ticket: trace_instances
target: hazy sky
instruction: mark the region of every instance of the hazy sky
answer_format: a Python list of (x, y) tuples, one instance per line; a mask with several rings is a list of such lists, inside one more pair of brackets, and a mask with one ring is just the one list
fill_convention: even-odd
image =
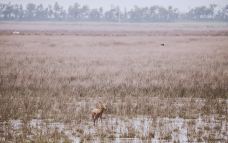
[(125, 7), (128, 9), (132, 8), (134, 5), (141, 6), (145, 6), (158, 5), (167, 7), (170, 5), (177, 8), (181, 11), (185, 11), (190, 9), (191, 8), (198, 6), (206, 5), (207, 6), (211, 4), (217, 4), (219, 8), (220, 7), (223, 7), (228, 4), (228, 0), (0, 0), (2, 2), (22, 3), (26, 4), (30, 2), (40, 4), (38, 3), (42, 3), (46, 5), (48, 4), (52, 4), (56, 1), (65, 7), (67, 7), (77, 2), (82, 5), (86, 4), (92, 8), (96, 8), (101, 6), (105, 8), (105, 9), (109, 9), (113, 4), (114, 6), (118, 5), (122, 8), (126, 8)]

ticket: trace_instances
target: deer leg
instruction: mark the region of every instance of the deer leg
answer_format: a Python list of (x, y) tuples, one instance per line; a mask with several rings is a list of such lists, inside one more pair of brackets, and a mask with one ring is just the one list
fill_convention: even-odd
[(101, 118), (101, 124), (102, 122), (102, 115), (101, 113), (100, 120)]
[(94, 124), (95, 127), (95, 116), (96, 115), (92, 114), (92, 117)]
[(94, 117), (94, 127), (97, 119), (98, 121), (98, 116), (96, 114)]

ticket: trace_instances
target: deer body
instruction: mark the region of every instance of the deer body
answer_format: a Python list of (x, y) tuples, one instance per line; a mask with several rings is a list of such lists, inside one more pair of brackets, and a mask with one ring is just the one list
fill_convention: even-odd
[(95, 125), (96, 119), (97, 121), (99, 117), (100, 118), (102, 123), (102, 115), (103, 113), (106, 109), (106, 105), (102, 104), (99, 104), (99, 107), (96, 108), (92, 110), (92, 118), (94, 123), (94, 127)]

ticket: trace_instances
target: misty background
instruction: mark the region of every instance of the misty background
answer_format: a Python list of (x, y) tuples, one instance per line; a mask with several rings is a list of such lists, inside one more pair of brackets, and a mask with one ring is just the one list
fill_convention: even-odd
[(77, 2), (78, 3), (81, 5), (86, 5), (92, 8), (97, 8), (102, 7), (106, 10), (112, 7), (113, 6), (118, 6), (122, 9), (126, 8), (129, 9), (133, 8), (135, 6), (144, 7), (148, 6), (157, 5), (161, 6), (166, 7), (170, 6), (178, 8), (180, 11), (185, 12), (190, 9), (194, 7), (201, 6), (208, 6), (211, 4), (215, 4), (220, 8), (221, 8), (228, 4), (228, 1), (226, 0), (2, 0), (2, 1), (21, 4), (25, 5), (29, 3), (33, 3), (38, 4), (42, 3), (43, 5), (47, 6), (47, 5), (55, 3), (56, 1), (60, 4), (65, 8), (66, 8), (73, 4)]
[(120, 22), (164, 22), (187, 21), (228, 21), (228, 1), (226, 0), (160, 0), (146, 0), (142, 1), (136, 0), (57, 0), (59, 1), (53, 0), (0, 0), (0, 20), (16, 20), (37, 21), (42, 20), (49, 21), (53, 20), (64, 21), (97, 21)]

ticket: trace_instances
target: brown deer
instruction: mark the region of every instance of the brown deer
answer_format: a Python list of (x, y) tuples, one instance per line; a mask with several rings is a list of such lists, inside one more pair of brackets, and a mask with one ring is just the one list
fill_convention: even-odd
[(107, 105), (100, 102), (98, 103), (96, 108), (92, 110), (92, 118), (94, 123), (94, 127), (95, 125), (96, 119), (97, 121), (99, 117), (101, 120), (102, 123), (102, 116), (103, 112), (107, 109), (106, 106)]

